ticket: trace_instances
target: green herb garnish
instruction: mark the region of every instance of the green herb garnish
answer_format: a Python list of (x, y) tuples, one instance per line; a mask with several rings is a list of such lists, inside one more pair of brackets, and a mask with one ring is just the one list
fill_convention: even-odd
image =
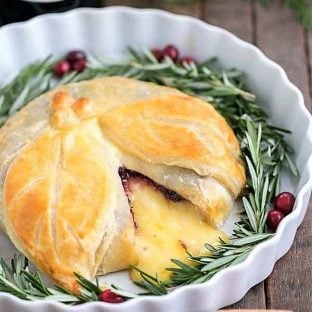
[[(271, 238), (275, 234), (267, 233), (265, 223), (268, 209), (274, 197), (279, 191), (279, 184), (282, 167), (286, 164), (293, 174), (297, 176), (297, 170), (291, 158), (292, 150), (285, 140), (285, 136), (289, 131), (272, 126), (268, 122), (268, 116), (256, 103), (256, 97), (246, 87), (244, 74), (236, 69), (222, 70), (218, 69), (215, 58), (197, 65), (194, 63), (181, 65), (173, 63), (171, 59), (165, 58), (162, 62), (158, 62), (149, 50), (145, 50), (142, 55), (130, 49), (131, 59), (125, 63), (111, 64), (96, 60), (90, 62), (84, 72), (80, 73), (73, 72), (58, 80), (54, 78), (51, 72), (54, 62), (49, 58), (41, 62), (27, 66), (11, 83), (0, 89), (0, 123), (4, 123), (8, 118), (31, 100), (43, 93), (60, 85), (76, 81), (86, 80), (102, 76), (124, 76), (155, 83), (176, 88), (190, 95), (199, 97), (213, 105), (227, 120), (233, 129), (240, 142), (241, 147), (247, 166), (247, 195), (243, 197), (244, 210), (240, 219), (236, 224), (230, 242), (220, 241), (219, 249), (207, 244), (206, 247), (211, 256), (188, 256), (195, 265), (191, 266), (178, 260), (172, 259), (175, 266), (167, 269), (173, 273), (170, 282), (161, 282), (159, 279), (137, 269), (144, 281), (135, 283), (146, 291), (137, 295), (122, 290), (115, 286), (113, 291), (129, 299), (142, 295), (162, 295), (171, 291), (177, 286), (204, 282), (226, 267), (237, 264), (245, 260), (257, 244)], [(2, 259), (0, 263), (0, 291), (9, 292), (25, 300), (48, 299), (73, 304), (98, 300), (97, 296), (100, 290), (98, 283), (90, 282), (77, 274), (77, 278), (83, 290), (80, 295), (71, 294), (60, 287), (48, 288), (44, 285), (38, 272), (30, 274), (26, 264), (21, 264), (21, 258), (15, 257), (10, 268)]]

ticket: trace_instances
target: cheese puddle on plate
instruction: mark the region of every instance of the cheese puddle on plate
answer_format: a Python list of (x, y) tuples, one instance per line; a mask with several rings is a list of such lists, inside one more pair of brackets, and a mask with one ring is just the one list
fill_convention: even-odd
[[(131, 183), (131, 191), (129, 195), (135, 222), (137, 226), (135, 251), (137, 255), (137, 262), (132, 264), (137, 268), (153, 276), (157, 275), (160, 280), (168, 280), (171, 273), (165, 269), (175, 267), (175, 264), (170, 261), (170, 259), (192, 262), (187, 260), (187, 256), (186, 250), (193, 255), (208, 254), (208, 252), (204, 245), (207, 243), (214, 245), (218, 245), (220, 238), (227, 241), (227, 235), (223, 232), (215, 228), (204, 220), (193, 204), (186, 200), (176, 202), (166, 199), (164, 195), (149, 184), (134, 179)], [(142, 279), (139, 272), (132, 268), (130, 273), (131, 279), (135, 281), (141, 281)]]

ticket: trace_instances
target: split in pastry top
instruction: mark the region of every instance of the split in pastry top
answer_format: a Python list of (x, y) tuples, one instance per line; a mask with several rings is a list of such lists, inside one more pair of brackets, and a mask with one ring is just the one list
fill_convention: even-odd
[[(193, 247), (197, 244), (203, 245), (203, 238), (207, 231), (207, 243), (217, 244), (219, 237), (225, 238), (224, 234), (213, 227), (223, 222), (232, 207), (234, 199), (245, 185), (245, 173), (236, 136), (221, 115), (209, 104), (170, 88), (120, 77), (112, 77), (71, 84), (41, 96), (29, 104), (8, 121), (0, 131), (0, 214), (2, 226), (17, 248), (58, 283), (74, 292), (78, 290), (73, 271), (91, 279), (98, 273), (104, 273), (124, 269), (134, 264), (140, 266), (153, 275), (159, 273), (166, 278), (165, 267), (172, 266), (169, 254), (162, 263), (153, 263), (151, 255), (162, 249), (184, 261), (187, 256), (183, 246), (195, 253), (203, 249)], [(118, 172), (124, 167), (145, 176), (156, 184), (146, 185), (146, 178), (141, 184), (131, 182), (133, 191), (129, 193)], [(163, 228), (158, 234), (150, 232), (160, 228), (147, 198), (154, 198), (156, 213), (167, 217)], [(178, 205), (164, 199), (156, 185), (180, 195), (181, 201)], [(188, 222), (188, 240), (178, 228), (176, 222)], [(154, 237), (159, 234), (168, 244), (164, 244)], [(177, 228), (175, 234), (168, 228)]]

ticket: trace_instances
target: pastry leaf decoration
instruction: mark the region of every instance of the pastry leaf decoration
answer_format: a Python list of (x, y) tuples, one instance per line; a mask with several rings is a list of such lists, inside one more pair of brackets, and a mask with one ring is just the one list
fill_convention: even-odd
[[(172, 261), (175, 266), (167, 269), (173, 273), (169, 282), (162, 282), (157, 278), (137, 269), (143, 281), (135, 283), (145, 290), (141, 294), (132, 294), (112, 285), (112, 291), (126, 299), (131, 299), (143, 295), (162, 295), (172, 291), (178, 286), (205, 282), (225, 268), (240, 263), (245, 260), (256, 245), (271, 238), (274, 234), (268, 233), (265, 224), (268, 210), (275, 195), (279, 193), (280, 175), (282, 168), (286, 165), (295, 176), (298, 174), (291, 157), (293, 151), (284, 138), (289, 131), (270, 125), (267, 114), (256, 103), (256, 97), (246, 87), (244, 74), (236, 69), (220, 70), (215, 58), (197, 65), (193, 63), (180, 65), (173, 63), (169, 57), (159, 63), (150, 51), (146, 50), (141, 54), (130, 49), (131, 59), (123, 63), (113, 64), (109, 62), (93, 58), (84, 72), (80, 73), (73, 72), (60, 79), (54, 78), (51, 71), (54, 63), (51, 57), (41, 62), (32, 64), (23, 69), (10, 83), (0, 88), (0, 127), (12, 115), (34, 98), (57, 86), (76, 81), (86, 80), (101, 76), (125, 76), (176, 88), (190, 95), (199, 97), (211, 103), (228, 121), (239, 140), (247, 168), (247, 192), (243, 199), (243, 209), (240, 220), (236, 223), (230, 242), (221, 241), (217, 249), (207, 243), (206, 247), (210, 255), (196, 256), (189, 255), (189, 260), (193, 261), (193, 266), (174, 259)], [(48, 288), (44, 283), (38, 272), (32, 273), (28, 268), (28, 260), (15, 255), (10, 264), (0, 259), (0, 291), (10, 293), (24, 300), (54, 300), (72, 305), (97, 300), (101, 290), (98, 282), (89, 281), (79, 275), (75, 275), (82, 289), (81, 294), (72, 294), (60, 287)]]

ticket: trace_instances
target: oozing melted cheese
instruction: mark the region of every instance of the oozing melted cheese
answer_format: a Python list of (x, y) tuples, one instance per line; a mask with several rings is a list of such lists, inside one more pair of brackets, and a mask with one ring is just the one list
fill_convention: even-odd
[[(204, 220), (194, 205), (190, 202), (185, 200), (178, 202), (174, 202), (167, 199), (158, 191), (149, 185), (135, 180), (131, 185), (131, 192), (129, 196), (134, 215), (134, 218), (137, 225), (136, 234), (136, 242), (135, 251), (137, 254), (137, 262), (132, 264), (141, 270), (148, 273), (153, 276), (157, 275), (162, 280), (166, 280), (170, 277), (170, 273), (166, 268), (176, 266), (169, 260), (174, 258), (183, 261), (187, 261), (187, 255), (186, 250), (194, 255), (207, 254), (207, 249), (203, 246), (207, 243), (214, 245), (218, 244), (220, 238), (227, 240), (226, 234), (221, 231), (214, 228)], [(130, 273), (133, 280), (138, 281), (142, 279), (140, 275), (136, 270), (132, 269)]]

